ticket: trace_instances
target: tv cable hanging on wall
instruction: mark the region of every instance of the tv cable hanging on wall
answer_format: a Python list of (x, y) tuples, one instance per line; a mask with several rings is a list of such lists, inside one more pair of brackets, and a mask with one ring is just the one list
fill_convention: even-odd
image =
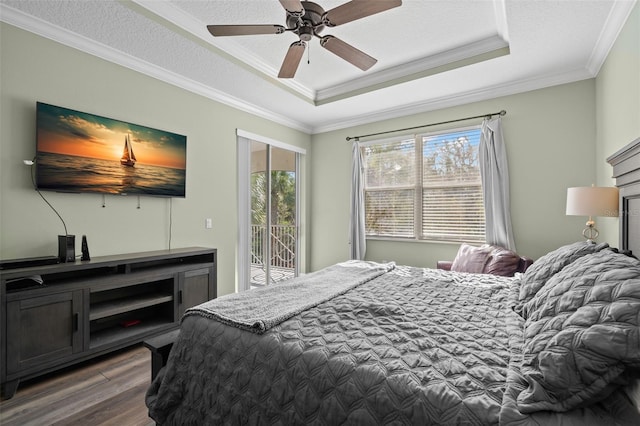
[(34, 156), (34, 160), (23, 160), (23, 163), (28, 166), (30, 166), (30, 172), (31, 176), (32, 184), (34, 188), (39, 195), (45, 202), (54, 212), (58, 216), (62, 223), (65, 231), (65, 236), (69, 235), (67, 229), (66, 223), (59, 213), (47, 199), (46, 199), (37, 186), (34, 174), (34, 170), (33, 166), (36, 160)]

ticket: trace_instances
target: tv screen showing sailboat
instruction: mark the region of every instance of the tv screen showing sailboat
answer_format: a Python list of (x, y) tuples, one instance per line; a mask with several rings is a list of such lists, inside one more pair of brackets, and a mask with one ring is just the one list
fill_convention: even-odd
[(126, 195), (144, 195), (174, 197), (185, 197), (186, 179), (186, 136), (44, 103), (37, 102), (36, 185), (38, 189), (65, 192), (85, 192)]

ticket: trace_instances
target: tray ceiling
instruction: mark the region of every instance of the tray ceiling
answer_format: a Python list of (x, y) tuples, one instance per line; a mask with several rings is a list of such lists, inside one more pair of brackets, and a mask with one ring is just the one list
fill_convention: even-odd
[[(325, 28), (321, 35), (331, 34), (376, 58), (378, 62), (368, 71), (364, 72), (321, 47), (317, 38), (311, 39), (294, 79), (278, 79), (277, 74), (290, 44), (298, 39), (294, 33), (213, 38), (206, 28), (207, 24), (286, 24), (285, 12), (278, 0), (225, 1), (183, 0), (111, 0), (93, 1), (71, 0), (1, 0), (0, 20), (238, 108), (309, 133), (316, 133), (594, 77), (633, 7), (636, 0), (404, 0), (402, 6), (332, 28)], [(326, 11), (345, 2), (338, 0), (317, 0)]]

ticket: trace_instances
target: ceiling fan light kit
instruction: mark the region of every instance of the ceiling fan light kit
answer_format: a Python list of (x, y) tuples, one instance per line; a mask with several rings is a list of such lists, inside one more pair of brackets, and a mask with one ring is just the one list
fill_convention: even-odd
[(323, 8), (314, 2), (294, 0), (279, 0), (286, 12), (286, 27), (279, 25), (208, 25), (207, 28), (214, 37), (229, 36), (274, 34), (281, 34), (285, 32), (292, 32), (298, 35), (299, 40), (291, 44), (286, 54), (278, 75), (279, 78), (293, 78), (306, 47), (306, 43), (314, 37), (319, 38), (322, 47), (364, 71), (372, 67), (378, 60), (336, 37), (331, 35), (320, 36), (325, 27), (334, 27), (397, 7), (402, 4), (402, 0), (352, 0), (325, 12)]

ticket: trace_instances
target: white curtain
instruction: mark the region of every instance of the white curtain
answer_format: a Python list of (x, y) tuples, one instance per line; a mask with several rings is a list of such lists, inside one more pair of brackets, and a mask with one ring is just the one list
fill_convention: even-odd
[(503, 138), (501, 122), (501, 117), (493, 119), (485, 119), (482, 124), (482, 132), (479, 150), (479, 156), (485, 209), (486, 235), (487, 243), (501, 246), (516, 252), (510, 213), (509, 176), (506, 150)]
[(364, 166), (359, 141), (354, 141), (352, 147), (352, 170), (351, 193), (350, 229), (349, 233), (350, 251), (351, 259), (358, 260), (364, 260), (366, 249), (365, 226), (364, 184)]

